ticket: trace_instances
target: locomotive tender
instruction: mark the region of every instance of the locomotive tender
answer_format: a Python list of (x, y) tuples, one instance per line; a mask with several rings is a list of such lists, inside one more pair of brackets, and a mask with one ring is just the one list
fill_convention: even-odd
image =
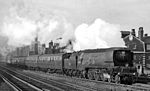
[(133, 65), (132, 59), (133, 61), (133, 53), (125, 48), (119, 47), (111, 47), (113, 48), (97, 49), (93, 49), (85, 50), (69, 53), (56, 53), (37, 55), (32, 55), (24, 57), (16, 56), (18, 57), (12, 57), (9, 59), (9, 63), (23, 67), (27, 69), (38, 70), (40, 70), (51, 73), (61, 73), (70, 76), (75, 76), (89, 79), (106, 81), (119, 83), (123, 83), (132, 84), (135, 80), (137, 74), (137, 70)]

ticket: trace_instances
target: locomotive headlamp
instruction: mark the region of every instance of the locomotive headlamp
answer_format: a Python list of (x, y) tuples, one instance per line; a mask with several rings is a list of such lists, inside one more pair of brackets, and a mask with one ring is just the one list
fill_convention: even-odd
[(128, 62), (126, 65), (125, 63), (125, 67), (128, 67), (129, 66)]
[(121, 56), (125, 56), (125, 51), (122, 51), (121, 54)]
[(136, 73), (133, 73), (133, 75), (136, 75)]

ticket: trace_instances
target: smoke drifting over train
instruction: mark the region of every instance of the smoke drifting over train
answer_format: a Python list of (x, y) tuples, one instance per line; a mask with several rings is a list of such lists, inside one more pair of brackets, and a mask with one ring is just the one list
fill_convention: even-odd
[[(120, 26), (118, 25), (111, 24), (106, 22), (103, 20), (98, 18), (98, 19), (95, 20), (94, 23), (90, 24), (91, 25), (85, 24), (86, 23), (80, 25), (76, 28), (75, 33), (76, 42), (74, 46), (74, 48), (78, 50), (79, 49), (85, 49), (83, 48), (89, 49), (102, 48), (106, 48), (116, 46), (123, 46), (122, 39), (121, 41), (119, 34), (120, 36)], [(119, 45), (120, 44), (122, 45)]]
[(19, 7), (15, 8), (14, 7), (10, 9), (10, 15), (9, 15), (5, 17), (2, 32), (1, 30), (2, 35), (7, 36), (9, 40), (8, 41), (8, 45), (12, 45), (17, 47), (20, 46), (24, 45), (28, 45), (33, 41), (36, 36), (38, 36), (40, 42), (42, 43), (46, 43), (46, 46), (52, 39), (55, 43), (56, 42), (60, 43), (60, 46), (65, 46), (71, 39), (71, 42), (73, 50), (93, 49), (98, 48), (106, 48), (116, 46), (122, 46), (124, 45), (123, 42), (120, 37), (120, 27), (121, 26), (108, 23), (101, 19), (96, 19), (92, 24), (88, 24), (84, 23), (80, 25), (78, 25), (75, 29), (74, 26), (69, 22), (68, 22), (66, 18), (62, 16), (58, 15), (39, 15), (41, 16), (37, 19), (32, 19), (20, 13), (21, 10), (17, 11)]

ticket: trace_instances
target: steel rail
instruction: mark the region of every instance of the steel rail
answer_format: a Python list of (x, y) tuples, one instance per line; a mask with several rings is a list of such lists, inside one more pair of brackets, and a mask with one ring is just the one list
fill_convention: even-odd
[[(44, 91), (41, 89), (5, 71), (2, 72), (4, 72), (17, 80), (23, 83), (26, 85), (38, 91)], [(2, 71), (2, 70), (1, 70)]]
[(10, 81), (5, 77), (2, 75), (0, 75), (0, 76), (4, 81), (6, 83), (15, 91), (22, 91), (20, 88)]
[[(47, 86), (55, 89), (59, 91), (65, 91), (65, 90), (57, 87), (49, 84), (36, 79), (32, 78), (28, 76), (26, 76), (20, 73), (17, 73), (7, 68), (3, 67), (4, 68), (10, 71), (23, 76), (27, 78), (35, 81), (39, 83), (41, 83)], [(36, 89), (39, 91), (42, 91), (46, 88), (41, 89), (43, 90), (39, 89), (40, 90)], [(18, 77), (18, 79), (19, 79), (19, 78)]]

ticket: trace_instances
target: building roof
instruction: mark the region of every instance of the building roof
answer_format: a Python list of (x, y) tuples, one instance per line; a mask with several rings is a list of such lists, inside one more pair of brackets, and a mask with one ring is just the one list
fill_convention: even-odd
[(121, 31), (121, 38), (123, 38), (129, 35), (130, 33), (130, 31)]
[(133, 49), (133, 51), (145, 51), (145, 47), (144, 49), (145, 45), (144, 47), (144, 42), (135, 36), (131, 34), (123, 38), (124, 42), (127, 43), (133, 44), (136, 43), (136, 45), (140, 43), (142, 46), (140, 47), (137, 48), (139, 49)]
[(130, 34), (130, 31), (120, 31), (125, 34)]
[[(140, 39), (138, 39), (140, 38), (133, 35), (133, 37), (137, 39), (139, 41), (145, 43), (150, 43), (150, 36), (143, 36), (142, 40)], [(131, 36), (130, 33), (130, 31), (121, 31), (122, 35), (122, 38), (125, 39)]]
[(150, 43), (150, 36), (147, 36), (143, 37), (142, 41), (145, 43)]
[[(135, 34), (135, 30), (130, 32), (131, 31), (121, 31), (121, 34), (126, 46), (127, 46), (135, 52), (137, 53), (141, 53), (143, 51), (144, 52), (148, 52), (147, 48), (148, 47), (144, 45), (150, 44), (150, 36), (147, 35), (149, 34), (144, 34), (144, 32), (143, 28), (140, 27), (138, 32), (138, 36), (134, 35), (133, 36), (133, 32)], [(130, 33), (130, 34), (127, 33), (131, 32)]]

